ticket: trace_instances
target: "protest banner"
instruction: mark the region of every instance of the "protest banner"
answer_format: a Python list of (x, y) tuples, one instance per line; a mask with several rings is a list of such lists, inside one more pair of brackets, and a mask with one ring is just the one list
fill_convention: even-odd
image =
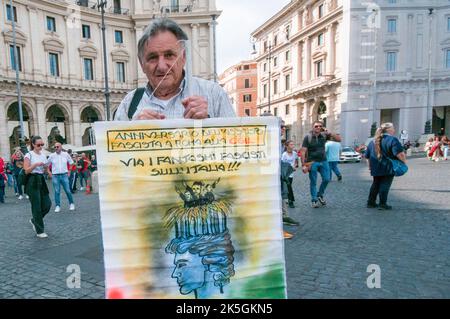
[(259, 118), (209, 119), (201, 121), (181, 120), (119, 122), (95, 122), (99, 179), (99, 190), (107, 298), (286, 298), (285, 262), (282, 229), (279, 161), (280, 143), (279, 123), (277, 118)]

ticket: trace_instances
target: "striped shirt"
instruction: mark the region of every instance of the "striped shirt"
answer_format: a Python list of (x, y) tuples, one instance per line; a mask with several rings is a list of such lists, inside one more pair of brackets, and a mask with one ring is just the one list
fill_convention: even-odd
[[(190, 96), (202, 96), (207, 100), (208, 106), (208, 114), (210, 118), (225, 117), (236, 117), (235, 112), (230, 102), (227, 94), (220, 85), (214, 82), (194, 77), (192, 77), (189, 88), (185, 83), (184, 79), (180, 86), (180, 93), (173, 97), (166, 103), (152, 96), (152, 89), (147, 85), (145, 92), (131, 120), (135, 120), (140, 112), (145, 109), (151, 110), (159, 113), (165, 115), (167, 119), (175, 119), (184, 117), (185, 108), (180, 101)], [(136, 90), (133, 90), (126, 95), (117, 109), (114, 120), (119, 121), (129, 121), (128, 114), (128, 110)]]

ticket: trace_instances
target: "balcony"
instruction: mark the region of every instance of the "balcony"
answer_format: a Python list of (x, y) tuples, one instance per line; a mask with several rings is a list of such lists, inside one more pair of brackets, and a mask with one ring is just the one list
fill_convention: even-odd
[[(97, 1), (85, 0), (75, 0), (75, 4), (81, 7), (83, 7), (94, 10), (99, 11), (98, 5)], [(105, 12), (112, 13), (112, 14), (129, 15), (129, 9), (122, 8), (118, 7), (109, 7), (111, 8), (105, 10)]]
[(161, 14), (183, 13), (193, 12), (192, 11), (192, 5), (186, 5), (184, 6), (162, 6), (161, 9)]
[(129, 9), (113, 7), (112, 7), (108, 9), (109, 13), (124, 15), (129, 15)]

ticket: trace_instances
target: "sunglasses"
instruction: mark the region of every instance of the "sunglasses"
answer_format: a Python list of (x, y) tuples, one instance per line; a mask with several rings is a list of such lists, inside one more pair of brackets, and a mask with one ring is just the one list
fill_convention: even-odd
[(46, 144), (41, 143), (43, 144), (36, 144), (37, 147), (42, 147)]
[(315, 128), (322, 128), (323, 126), (316, 125), (316, 126), (313, 127)]

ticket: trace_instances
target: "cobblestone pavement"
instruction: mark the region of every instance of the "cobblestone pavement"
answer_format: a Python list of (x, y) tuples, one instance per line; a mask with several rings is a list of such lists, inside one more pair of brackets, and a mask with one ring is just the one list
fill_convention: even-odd
[[(344, 178), (343, 182), (331, 181), (326, 194), (327, 208), (311, 209), (310, 204), (308, 177), (299, 172), (295, 175), (296, 208), (290, 210), (291, 216), (300, 221), (300, 227), (285, 227), (296, 236), (285, 243), (289, 298), (450, 298), (450, 162), (432, 163), (423, 158), (410, 159), (410, 171), (406, 176), (395, 179), (390, 195), (389, 201), (395, 210), (389, 212), (365, 209), (371, 179), (364, 163), (340, 165)], [(52, 210), (45, 220), (49, 239), (41, 240), (36, 238), (28, 222), (31, 216), (29, 200), (18, 201), (9, 189), (5, 204), (0, 206), (0, 298), (104, 298), (103, 260), (98, 195), (75, 194), (76, 212), (69, 212), (66, 198), (62, 193), (62, 213), (56, 213)], [(367, 266), (377, 264), (381, 270), (381, 289), (371, 289), (367, 288)], [(68, 289), (67, 280), (72, 273), (67, 267), (72, 264), (80, 265), (81, 271), (81, 289)]]

